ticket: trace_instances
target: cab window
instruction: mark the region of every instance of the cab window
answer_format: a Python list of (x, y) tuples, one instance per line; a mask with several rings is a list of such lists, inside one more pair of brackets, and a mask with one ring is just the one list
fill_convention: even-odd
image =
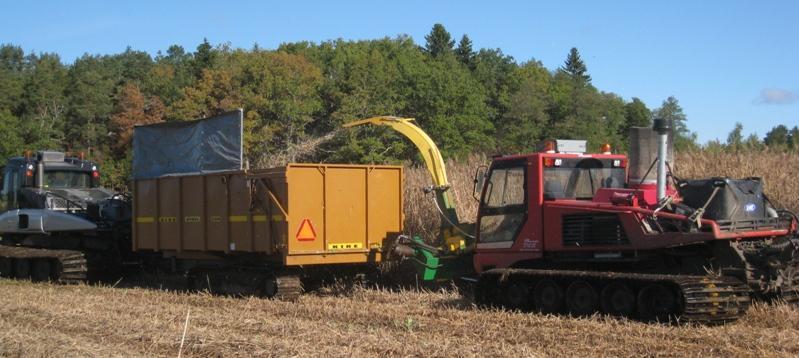
[(0, 206), (3, 211), (17, 207), (17, 193), (21, 185), (20, 168), (10, 167), (8, 166), (2, 169), (3, 176), (2, 181), (2, 189), (0, 192)]
[(494, 242), (513, 241), (525, 220), (527, 207), (527, 191), (525, 162), (502, 163), (494, 167), (488, 175), (480, 208), (480, 242)]
[(613, 167), (610, 160), (600, 160), (593, 158), (580, 159), (568, 158), (556, 159), (557, 166), (548, 167), (544, 169), (544, 199), (568, 199), (591, 200), (599, 188), (623, 188), (626, 175), (625, 169), (620, 167)]

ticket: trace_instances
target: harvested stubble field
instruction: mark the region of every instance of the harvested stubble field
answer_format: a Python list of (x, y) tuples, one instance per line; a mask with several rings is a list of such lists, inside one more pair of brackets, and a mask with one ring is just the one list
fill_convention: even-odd
[(741, 321), (729, 325), (713, 327), (647, 324), (603, 317), (573, 318), (511, 312), (478, 310), (452, 292), (392, 292), (358, 287), (347, 294), (316, 293), (303, 296), (297, 303), (259, 299), (231, 298), (143, 289), (35, 284), (0, 280), (0, 356), (176, 356), (180, 349), (183, 331), (187, 327), (182, 354), (188, 356), (540, 356), (547, 355), (592, 356), (669, 355), (756, 356), (799, 355), (799, 310), (782, 305), (753, 307)]
[[(297, 303), (251, 298), (233, 298), (166, 290), (96, 286), (64, 286), (0, 280), (0, 356), (177, 356), (179, 351), (185, 356), (383, 356), (628, 356), (635, 355), (700, 356), (799, 356), (799, 309), (790, 306), (757, 304), (737, 323), (714, 327), (658, 324), (648, 324), (599, 316), (576, 318), (478, 309), (452, 291), (426, 292), (334, 287), (302, 296)], [(799, 171), (799, 157), (785, 154), (695, 154), (680, 154), (676, 170), (682, 178), (727, 175), (736, 177), (763, 176), (773, 199), (790, 209), (799, 209), (799, 188), (795, 179)], [(410, 231), (425, 234), (434, 233), (439, 221), (429, 198), (423, 196), (418, 188), (430, 182), (423, 169), (409, 169), (406, 178), (407, 226)], [(476, 165), (487, 161), (475, 156), (466, 166), (451, 162), (449, 170), (461, 216), (467, 218), (473, 217), (476, 207), (471, 195), (471, 177)]]

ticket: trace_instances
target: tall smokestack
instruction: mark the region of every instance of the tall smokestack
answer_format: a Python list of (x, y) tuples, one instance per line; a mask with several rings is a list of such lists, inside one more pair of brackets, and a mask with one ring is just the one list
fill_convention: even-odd
[(661, 118), (654, 119), (653, 129), (658, 135), (658, 152), (657, 175), (657, 197), (658, 203), (666, 197), (666, 164), (668, 160), (668, 137), (671, 130), (671, 123), (669, 120)]
[(36, 170), (36, 177), (35, 186), (38, 188), (43, 188), (44, 186), (44, 168), (43, 159), (39, 159), (37, 163)]

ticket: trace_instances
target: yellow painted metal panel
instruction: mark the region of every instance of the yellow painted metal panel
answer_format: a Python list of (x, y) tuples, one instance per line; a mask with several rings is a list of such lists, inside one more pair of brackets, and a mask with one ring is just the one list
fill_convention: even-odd
[(228, 205), (228, 175), (222, 174), (206, 176), (205, 189), (205, 196), (208, 204), (205, 208), (206, 216), (209, 220), (205, 223), (206, 235), (206, 250), (213, 251), (224, 251), (228, 250)]
[[(325, 214), (324, 174), (325, 168), (318, 166), (289, 168), (286, 173), (288, 188), (288, 212), (290, 216), (288, 222), (288, 235), (287, 239), (288, 249), (288, 255), (298, 252), (307, 251), (323, 251), (326, 229)], [(297, 237), (304, 238), (301, 230), (306, 219), (315, 233), (315, 237), (312, 241), (307, 239), (301, 240)]]
[(402, 171), (397, 168), (374, 168), (368, 172), (368, 214), (369, 222), (367, 248), (381, 248), (387, 238), (392, 235), (401, 234), (403, 222), (402, 191), (403, 186)]
[(252, 234), (252, 228), (249, 221), (249, 216), (251, 205), (251, 196), (250, 184), (244, 175), (230, 175), (228, 184), (230, 203), (229, 221), (230, 225), (229, 250), (234, 251), (252, 252), (254, 246)]
[(380, 252), (374, 251), (369, 252), (355, 253), (340, 252), (338, 253), (324, 253), (301, 255), (292, 255), (285, 258), (284, 263), (288, 266), (310, 265), (331, 264), (346, 264), (369, 263), (375, 263), (380, 262), (381, 258)]
[(180, 215), (181, 192), (180, 187), (180, 178), (173, 178), (171, 177), (158, 179), (158, 226), (158, 248), (162, 250), (179, 250), (181, 246), (181, 225), (176, 218)]
[(228, 253), (239, 252), (257, 252), (266, 260), (281, 259), (287, 266), (376, 262), (380, 260), (379, 249), (387, 237), (402, 230), (402, 167), (385, 166), (322, 164), (292, 164), (286, 167), (259, 171), (223, 173), (136, 181), (134, 189), (138, 204), (135, 209), (136, 248), (172, 251), (178, 257), (193, 257), (202, 252)]
[(327, 229), (325, 233), (326, 245), (357, 242), (366, 245), (367, 228), (366, 197), (367, 192), (366, 179), (368, 172), (366, 168), (345, 168), (327, 167), (325, 171), (325, 179), (326, 223)]
[(155, 218), (158, 214), (157, 209), (157, 184), (155, 180), (138, 180), (134, 186), (134, 195), (135, 215), (137, 219), (134, 224), (134, 249), (139, 250), (151, 250), (157, 248), (157, 226)]
[(181, 214), (183, 217), (181, 221), (182, 250), (203, 250), (205, 245), (204, 240), (205, 228), (202, 222), (206, 200), (203, 189), (204, 176), (188, 176), (181, 178)]

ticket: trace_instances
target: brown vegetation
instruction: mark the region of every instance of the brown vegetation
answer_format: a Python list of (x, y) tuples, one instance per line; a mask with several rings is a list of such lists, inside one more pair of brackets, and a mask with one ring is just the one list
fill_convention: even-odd
[(182, 352), (183, 356), (385, 356), (535, 356), (544, 355), (597, 356), (664, 355), (767, 356), (799, 354), (799, 310), (783, 305), (771, 306), (755, 305), (740, 322), (716, 327), (647, 324), (604, 317), (572, 318), (476, 309), (452, 292), (394, 292), (357, 288), (346, 294), (308, 294), (296, 302), (220, 297), (145, 289), (37, 284), (0, 280), (0, 356), (178, 356), (187, 314), (188, 324)]

